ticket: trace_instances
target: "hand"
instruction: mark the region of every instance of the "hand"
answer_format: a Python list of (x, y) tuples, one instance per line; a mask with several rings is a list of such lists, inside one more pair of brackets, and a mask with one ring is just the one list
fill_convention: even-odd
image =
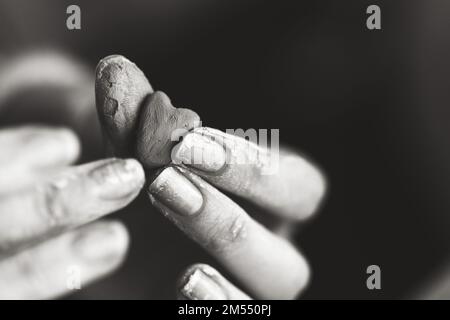
[[(144, 75), (134, 64), (121, 56), (112, 56), (101, 61), (97, 69), (96, 91), (99, 114), (108, 143), (118, 153), (134, 153), (147, 169), (147, 175), (154, 177), (147, 189), (152, 204), (189, 236), (217, 259), (253, 298), (280, 299), (294, 298), (307, 284), (309, 277), (309, 269), (306, 260), (289, 241), (289, 231), (296, 221), (303, 220), (315, 212), (324, 194), (325, 186), (322, 174), (310, 163), (295, 153), (282, 150), (279, 155), (279, 169), (267, 175), (272, 156), (271, 152), (244, 139), (205, 127), (192, 128), (191, 124), (199, 117), (195, 113), (173, 108), (167, 96), (160, 92), (154, 92)], [(202, 265), (194, 265), (185, 272), (179, 283), (179, 296), (186, 299), (240, 299), (248, 296), (210, 267)], [(259, 207), (260, 212), (271, 214), (278, 221), (276, 229), (264, 226), (251, 216), (224, 192), (240, 201), (245, 200)], [(167, 138), (173, 129), (189, 129), (180, 143), (174, 146)], [(154, 169), (157, 163), (165, 164), (170, 148), (173, 161), (155, 173)]]
[[(170, 166), (159, 173), (148, 189), (150, 198), (155, 206), (212, 255), (256, 298), (273, 299), (287, 299), (295, 297), (307, 284), (309, 276), (309, 268), (304, 258), (289, 241), (289, 228), (295, 225), (295, 221), (307, 218), (316, 210), (324, 191), (324, 182), (319, 172), (309, 163), (297, 155), (281, 151), (279, 162), (279, 169), (274, 173), (265, 173), (270, 156), (268, 152), (242, 138), (225, 134), (217, 130), (206, 128), (197, 128), (183, 137), (183, 141), (174, 147), (173, 160), (184, 165), (175, 167)], [(203, 266), (195, 266), (188, 269), (182, 277), (179, 287), (180, 296), (190, 299), (219, 298), (235, 299), (242, 297), (243, 293), (237, 289), (210, 268)], [(278, 223), (272, 223), (276, 228), (268, 229), (247, 213), (234, 201), (219, 190), (225, 191), (239, 199), (244, 199), (259, 207), (261, 211), (275, 216)], [(250, 155), (257, 150), (256, 161), (250, 160)]]
[(56, 297), (69, 291), (68, 282), (70, 268), (78, 268), (82, 286), (110, 272), (118, 266), (123, 259), (128, 245), (128, 237), (124, 226), (118, 222), (96, 222), (85, 225), (125, 206), (136, 197), (144, 183), (144, 171), (136, 160), (106, 159), (78, 166), (69, 166), (79, 155), (79, 141), (70, 130), (47, 127), (25, 126), (0, 130), (0, 237), (0, 299), (39, 299)]

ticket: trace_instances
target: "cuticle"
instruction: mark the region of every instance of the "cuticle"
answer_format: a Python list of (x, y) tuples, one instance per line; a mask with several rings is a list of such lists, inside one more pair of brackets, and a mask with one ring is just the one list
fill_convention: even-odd
[(206, 272), (203, 267), (199, 267), (198, 270), (204, 274), (205, 276), (206, 277), (213, 281), (220, 289), (223, 294), (224, 294), (226, 298), (225, 300), (228, 300), (230, 297), (230, 295), (227, 289), (218, 281), (218, 277), (216, 275)]

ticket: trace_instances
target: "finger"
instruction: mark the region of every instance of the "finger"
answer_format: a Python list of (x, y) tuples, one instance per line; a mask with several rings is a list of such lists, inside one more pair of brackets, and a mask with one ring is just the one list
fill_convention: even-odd
[(75, 161), (79, 155), (80, 151), (80, 146), (77, 138), (73, 132), (67, 129), (46, 127), (42, 126), (24, 126), (0, 130), (0, 193), (7, 192), (11, 192), (29, 185), (42, 177), (43, 171), (66, 165)]
[(94, 280), (107, 274), (116, 268), (124, 258), (128, 245), (128, 235), (123, 225), (117, 222), (97, 222), (49, 240), (27, 250), (0, 261), (0, 299), (44, 299), (56, 297), (75, 289), (82, 288)]
[(0, 126), (9, 125), (16, 125), (20, 123), (42, 123), (67, 126), (77, 133), (83, 147), (83, 158), (98, 158), (100, 141), (99, 136), (99, 125), (96, 115), (94, 93), (93, 89), (94, 77), (89, 67), (72, 56), (63, 53), (58, 50), (43, 50), (27, 50), (22, 54), (13, 54), (5, 58), (4, 65), (0, 65)]
[(99, 116), (104, 132), (107, 150), (120, 155), (136, 154), (138, 158), (146, 168), (153, 168), (170, 163), (170, 149), (174, 144), (170, 139), (173, 133), (177, 134), (179, 130), (185, 132), (199, 125), (200, 120), (197, 114), (189, 109), (175, 108), (168, 97), (162, 92), (153, 93), (153, 89), (144, 74), (138, 67), (123, 56), (114, 55), (102, 59), (97, 67), (96, 76), (96, 102)]
[(250, 300), (250, 297), (222, 276), (218, 271), (207, 265), (203, 264), (198, 264), (191, 266), (183, 273), (178, 282), (177, 295), (180, 300)]
[(172, 149), (172, 158), (175, 163), (182, 163), (214, 185), (219, 188), (247, 199), (277, 215), (293, 219), (303, 219), (310, 216), (317, 208), (324, 194), (325, 184), (323, 175), (316, 167), (303, 158), (295, 154), (280, 153), (276, 150), (272, 151), (267, 148), (260, 147), (256, 144), (238, 136), (227, 134), (211, 128), (202, 127), (194, 129), (183, 137), (182, 141)]
[(92, 117), (93, 95), (92, 89), (93, 77), (89, 68), (72, 57), (56, 50), (27, 50), (23, 53), (9, 55), (0, 66), (0, 123), (34, 122), (45, 123), (63, 123), (77, 131), (83, 134), (83, 129), (90, 129), (85, 127), (86, 121)]
[(119, 55), (113, 55), (105, 58), (100, 61), (96, 69), (96, 79), (95, 86), (97, 110), (106, 140), (114, 147), (115, 154), (122, 155), (130, 155), (134, 150), (135, 130), (141, 105), (146, 97), (154, 91), (143, 73), (136, 65), (124, 57)]
[(168, 167), (162, 171), (150, 185), (148, 189), (151, 201), (162, 213), (170, 219), (182, 230), (221, 262), (255, 297), (266, 298), (292, 298), (307, 284), (309, 269), (305, 260), (290, 243), (272, 233), (246, 214), (246, 212), (230, 199), (199, 177), (189, 171), (182, 168)]
[(144, 183), (145, 177), (141, 165), (135, 160), (108, 159), (68, 169), (56, 177), (29, 190), (6, 197), (0, 200), (0, 248), (6, 250), (23, 243), (33, 240), (50, 232), (56, 232), (81, 225), (124, 207), (136, 197)]

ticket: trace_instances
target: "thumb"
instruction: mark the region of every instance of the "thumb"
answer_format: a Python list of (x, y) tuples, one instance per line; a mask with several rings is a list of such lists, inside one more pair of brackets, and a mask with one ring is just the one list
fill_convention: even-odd
[(126, 58), (120, 55), (111, 55), (101, 60), (97, 66), (96, 71), (95, 90), (97, 111), (106, 143), (107, 151), (119, 156), (125, 156), (133, 153), (136, 136), (136, 128), (139, 117), (139, 112), (143, 102), (153, 91), (152, 87), (142, 71), (132, 62)]

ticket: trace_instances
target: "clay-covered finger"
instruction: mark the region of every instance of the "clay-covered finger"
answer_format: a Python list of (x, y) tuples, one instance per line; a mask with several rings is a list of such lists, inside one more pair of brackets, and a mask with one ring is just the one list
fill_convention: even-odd
[(97, 222), (92, 225), (88, 225), (48, 240), (9, 257), (0, 260), (0, 299), (46, 299), (53, 298), (84, 288), (95, 279), (105, 276), (119, 266), (125, 255), (128, 245), (128, 235), (123, 225), (117, 222)]
[(180, 300), (250, 300), (249, 296), (230, 282), (216, 270), (210, 266), (205, 264), (195, 264), (185, 270), (178, 281), (177, 290), (177, 295)]
[(107, 159), (67, 169), (46, 181), (28, 189), (0, 198), (0, 249), (7, 250), (45, 236), (49, 233), (59, 232), (66, 229), (76, 227), (123, 208), (137, 196), (145, 181), (144, 173), (140, 164), (135, 160)]
[(153, 89), (142, 71), (133, 63), (121, 55), (113, 55), (100, 60), (96, 70), (96, 103), (99, 116), (103, 129), (108, 149), (112, 149), (115, 154), (122, 155), (136, 155), (146, 168), (152, 169), (170, 163), (170, 148), (176, 143), (172, 141), (174, 136), (178, 136), (199, 125), (200, 119), (196, 113), (188, 109), (174, 107), (167, 95), (161, 92), (153, 93)]
[(22, 126), (18, 127), (7, 128), (0, 130), (0, 193), (10, 193), (30, 185), (42, 177), (44, 172), (48, 170), (52, 170), (71, 163), (75, 161), (79, 155), (80, 151), (79, 141), (73, 132), (64, 128), (57, 128), (41, 126)]
[(268, 299), (287, 299), (295, 297), (307, 284), (309, 276), (309, 268), (304, 258), (293, 245), (285, 239), (274, 234), (252, 218), (237, 204), (207, 182), (185, 168), (167, 167), (158, 175), (148, 188), (149, 195), (153, 205), (190, 237), (203, 247), (237, 278), (254, 297)]
[(96, 104), (99, 117), (106, 140), (111, 146), (116, 155), (129, 155), (133, 153), (134, 149), (136, 134), (135, 130), (138, 122), (139, 112), (143, 102), (153, 91), (152, 87), (142, 71), (132, 62), (123, 56), (117, 55), (111, 55), (101, 60), (96, 69), (96, 79), (95, 84)]
[(298, 155), (260, 146), (253, 142), (238, 136), (225, 133), (218, 130), (205, 127), (201, 127), (193, 130), (185, 135), (182, 141), (175, 146), (171, 156), (174, 163), (184, 165), (217, 187), (221, 189), (245, 198), (277, 215), (292, 219), (304, 219), (314, 213), (323, 198), (325, 190), (325, 180), (320, 170), (311, 163)]

